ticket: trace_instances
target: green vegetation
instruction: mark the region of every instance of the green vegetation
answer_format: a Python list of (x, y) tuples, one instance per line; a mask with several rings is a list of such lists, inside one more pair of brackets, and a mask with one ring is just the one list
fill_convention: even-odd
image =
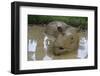
[(65, 23), (75, 27), (80, 27), (82, 29), (87, 29), (88, 22), (88, 18), (86, 17), (82, 17), (68, 16), (53, 16), (39, 15), (28, 15), (28, 24), (47, 24), (52, 21), (61, 21), (65, 22)]

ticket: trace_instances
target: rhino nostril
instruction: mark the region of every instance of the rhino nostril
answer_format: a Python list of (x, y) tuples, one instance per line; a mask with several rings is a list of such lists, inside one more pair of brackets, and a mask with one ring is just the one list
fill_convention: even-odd
[(59, 47), (60, 51), (61, 50), (65, 49), (63, 47)]

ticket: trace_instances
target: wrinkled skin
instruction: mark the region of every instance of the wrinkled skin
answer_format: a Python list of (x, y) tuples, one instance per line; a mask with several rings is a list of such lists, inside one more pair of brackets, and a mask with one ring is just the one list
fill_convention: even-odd
[(58, 21), (54, 21), (54, 22), (49, 23), (46, 28), (45, 30), (45, 34), (48, 36), (48, 40), (49, 44), (48, 45), (48, 49), (49, 51), (53, 51), (54, 55), (60, 55), (66, 52), (71, 51), (77, 50), (79, 46), (79, 37), (78, 30), (76, 28), (66, 24), (63, 22)]

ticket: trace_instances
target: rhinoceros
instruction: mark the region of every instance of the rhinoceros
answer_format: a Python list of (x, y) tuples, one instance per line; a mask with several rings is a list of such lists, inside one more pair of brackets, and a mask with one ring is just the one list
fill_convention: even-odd
[(60, 55), (66, 52), (74, 51), (78, 49), (79, 45), (79, 32), (77, 28), (73, 27), (72, 26), (65, 23), (61, 21), (52, 21), (54, 22), (50, 22), (46, 27), (45, 31), (45, 35), (48, 37), (47, 42), (47, 46), (48, 46), (47, 50), (52, 51), (53, 51), (53, 54), (56, 55)]

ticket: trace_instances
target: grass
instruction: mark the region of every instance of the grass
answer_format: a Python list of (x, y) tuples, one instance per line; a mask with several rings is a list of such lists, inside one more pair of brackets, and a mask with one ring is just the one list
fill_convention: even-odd
[(81, 29), (85, 29), (86, 31), (88, 23), (88, 18), (87, 17), (83, 17), (69, 16), (54, 16), (40, 15), (28, 15), (28, 24), (47, 24), (52, 21), (61, 21), (65, 22), (65, 23), (75, 27), (80, 27)]

